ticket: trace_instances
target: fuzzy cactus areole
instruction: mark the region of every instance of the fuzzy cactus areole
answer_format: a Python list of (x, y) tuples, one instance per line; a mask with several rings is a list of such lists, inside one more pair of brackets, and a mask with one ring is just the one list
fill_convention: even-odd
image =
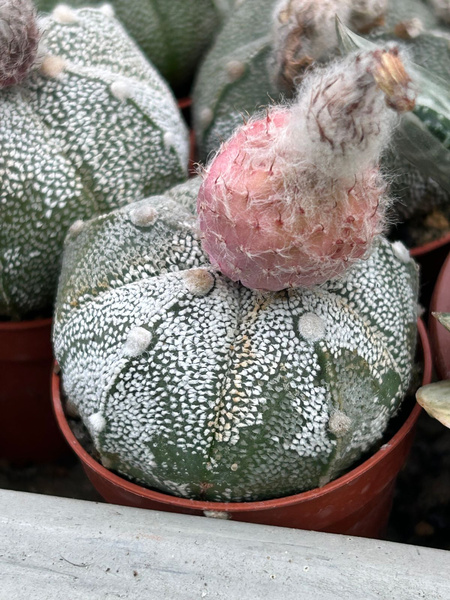
[(206, 171), (197, 204), (203, 246), (213, 265), (230, 278), (254, 289), (276, 291), (286, 288), (319, 284), (339, 275), (358, 259), (366, 256), (374, 237), (383, 230), (385, 211), (388, 201), (377, 164), (397, 119), (397, 113), (409, 110), (414, 106), (414, 94), (409, 77), (395, 48), (356, 54), (307, 78), (297, 101), (290, 107), (274, 108), (265, 115), (242, 126), (222, 147)]
[(36, 58), (40, 37), (40, 33), (34, 5), (32, 0), (0, 0), (0, 88), (19, 83), (27, 76)]
[(89, 221), (67, 237), (54, 323), (54, 350), (61, 369), (62, 383), (71, 408), (81, 416), (106, 467), (162, 492), (189, 498), (219, 501), (260, 500), (288, 495), (325, 484), (343, 472), (379, 441), (391, 416), (395, 414), (410, 384), (416, 335), (418, 271), (402, 243), (391, 244), (379, 235), (366, 261), (360, 261), (341, 278), (316, 287), (285, 290), (264, 296), (214, 271), (202, 250), (195, 220), (195, 203), (200, 183), (196, 177), (161, 196), (154, 196)]

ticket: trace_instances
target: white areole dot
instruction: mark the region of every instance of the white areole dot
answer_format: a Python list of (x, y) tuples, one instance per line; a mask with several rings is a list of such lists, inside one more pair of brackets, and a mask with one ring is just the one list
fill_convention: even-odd
[(195, 268), (187, 271), (184, 275), (185, 283), (188, 291), (197, 296), (203, 296), (210, 292), (214, 285), (215, 281), (214, 276), (205, 268)]
[(103, 466), (107, 469), (112, 469), (113, 467), (113, 462), (107, 457), (102, 456), (101, 458), (101, 462)]
[(173, 133), (171, 132), (166, 132), (163, 137), (163, 142), (166, 149), (167, 150), (169, 150), (174, 147), (175, 143), (175, 137)]
[(136, 226), (141, 227), (148, 227), (154, 224), (158, 216), (157, 210), (152, 206), (148, 205), (144, 205), (132, 209), (129, 214), (129, 218), (132, 223)]
[(91, 431), (96, 434), (100, 433), (104, 429), (106, 425), (106, 420), (100, 412), (98, 412), (91, 415), (87, 418), (88, 424)]
[(71, 238), (75, 238), (76, 237), (80, 234), (83, 229), (85, 224), (84, 221), (79, 219), (74, 222), (70, 227), (68, 231), (68, 233)]
[(236, 81), (242, 77), (245, 71), (245, 65), (242, 61), (232, 60), (226, 64), (226, 70), (229, 81), (232, 83)]
[(392, 248), (395, 255), (398, 259), (405, 263), (409, 263), (411, 259), (410, 254), (408, 250), (401, 241), (397, 241), (392, 244)]
[(43, 76), (51, 78), (56, 79), (61, 76), (64, 71), (66, 65), (65, 60), (61, 57), (48, 54), (48, 55), (44, 57), (39, 67), (39, 71)]
[(331, 433), (332, 433), (338, 437), (340, 437), (344, 435), (350, 431), (351, 423), (352, 423), (351, 419), (340, 410), (336, 410), (331, 415), (328, 423), (328, 427)]
[(115, 17), (115, 13), (114, 9), (111, 4), (105, 3), (99, 7), (99, 11), (106, 16), (110, 18), (114, 18)]
[(200, 121), (201, 126), (204, 128), (208, 127), (211, 123), (213, 119), (213, 112), (210, 108), (206, 107), (201, 110), (199, 115)]
[(119, 79), (112, 83), (110, 87), (112, 93), (115, 97), (121, 101), (124, 101), (130, 97), (131, 91), (129, 83), (123, 79)]
[(226, 520), (230, 518), (230, 516), (227, 512), (223, 511), (208, 510), (204, 510), (203, 512), (204, 516), (208, 517), (209, 518), (213, 518)]
[(312, 342), (318, 341), (324, 337), (326, 329), (326, 324), (324, 320), (318, 315), (314, 313), (310, 312), (306, 313), (299, 318), (298, 325), (299, 332), (302, 337), (306, 340)]
[(147, 349), (151, 342), (152, 338), (152, 333), (148, 330), (142, 327), (135, 327), (129, 331), (127, 339), (123, 348), (123, 355), (130, 357), (136, 357), (142, 354)]
[(72, 24), (77, 22), (78, 18), (76, 12), (69, 6), (65, 4), (61, 4), (56, 6), (51, 14), (54, 20), (62, 24)]

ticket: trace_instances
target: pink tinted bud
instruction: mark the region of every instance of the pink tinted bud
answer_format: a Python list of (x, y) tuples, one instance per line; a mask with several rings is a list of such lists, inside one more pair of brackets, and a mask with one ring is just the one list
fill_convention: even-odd
[[(380, 50), (358, 54), (310, 77), (297, 102), (290, 107), (274, 108), (264, 117), (242, 126), (223, 146), (207, 170), (199, 193), (197, 206), (203, 247), (213, 265), (230, 278), (254, 289), (276, 291), (291, 287), (316, 285), (341, 274), (356, 260), (365, 256), (375, 235), (382, 231), (386, 204), (385, 186), (378, 172), (377, 160), (388, 138), (386, 123), (392, 128), (391, 108), (398, 105), (404, 109), (399, 86), (393, 87), (389, 71), (391, 60), (380, 60)], [(399, 56), (394, 51), (396, 69)], [(405, 85), (409, 96), (409, 77)], [(380, 87), (388, 96), (388, 103)]]
[(0, 58), (0, 88), (14, 85), (21, 82), (28, 74), (34, 63), (37, 53), (40, 35), (36, 17), (36, 12), (32, 0), (0, 0), (0, 45), (1, 49)]

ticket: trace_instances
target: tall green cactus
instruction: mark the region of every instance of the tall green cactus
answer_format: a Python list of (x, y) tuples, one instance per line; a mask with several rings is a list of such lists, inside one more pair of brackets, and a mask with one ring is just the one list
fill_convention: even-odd
[(172, 94), (157, 72), (144, 58), (118, 22), (107, 10), (87, 9), (76, 11), (62, 7), (42, 23), (45, 33), (40, 54), (40, 64), (21, 84), (0, 90), (0, 315), (20, 318), (50, 308), (56, 290), (63, 240), (70, 224), (164, 190), (187, 177), (188, 140), (187, 131)]
[[(234, 0), (110, 0), (109, 4), (113, 7), (117, 17), (147, 57), (169, 83), (180, 93), (186, 93), (197, 65), (231, 9)], [(104, 0), (72, 0), (68, 3), (73, 7), (94, 6), (98, 7), (104, 4)], [(40, 11), (50, 11), (58, 4), (58, 0), (35, 0), (36, 5)]]
[(380, 440), (388, 420), (396, 411), (409, 385), (416, 334), (418, 270), (403, 246), (379, 238), (368, 260), (352, 267), (343, 278), (310, 289), (300, 288), (262, 295), (230, 280), (214, 270), (200, 248), (193, 209), (200, 182), (195, 178), (162, 196), (155, 196), (84, 223), (67, 237), (54, 324), (54, 349), (61, 368), (64, 391), (89, 428), (103, 464), (150, 487), (179, 496), (217, 501), (257, 500), (286, 495), (319, 486), (339, 475)]

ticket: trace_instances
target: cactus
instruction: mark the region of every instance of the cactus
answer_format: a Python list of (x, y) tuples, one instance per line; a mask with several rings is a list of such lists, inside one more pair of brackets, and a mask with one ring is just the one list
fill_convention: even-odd
[(41, 23), (46, 35), (41, 39), (42, 56), (23, 83), (0, 90), (0, 174), (0, 315), (21, 318), (49, 309), (54, 299), (64, 237), (69, 226), (79, 227), (82, 220), (133, 201), (149, 194), (161, 192), (187, 177), (188, 142), (186, 129), (171, 92), (154, 69), (142, 56), (134, 44), (108, 10), (88, 9), (72, 10), (62, 6)]
[[(235, 0), (111, 0), (109, 2), (121, 22), (129, 34), (133, 38), (150, 61), (179, 94), (187, 93), (197, 65), (219, 29), (232, 7)], [(93, 6), (97, 7), (103, 5), (105, 0), (70, 0), (69, 4), (74, 7)], [(52, 10), (58, 0), (34, 0), (40, 11)]]
[[(423, 132), (416, 138), (413, 150), (409, 139), (394, 136), (395, 150), (388, 151), (383, 161), (383, 170), (390, 173), (392, 195), (398, 200), (394, 206), (396, 219), (424, 221), (424, 213), (436, 207), (450, 217), (449, 161), (448, 154), (450, 114), (445, 107), (448, 102), (448, 83), (450, 76), (449, 31), (444, 22), (421, 0), (391, 0), (387, 3), (328, 0), (324, 2), (309, 0), (284, 0), (278, 3), (268, 0), (260, 5), (259, 0), (247, 0), (228, 21), (202, 65), (195, 83), (193, 97), (193, 114), (200, 160), (205, 161), (232, 132), (245, 114), (253, 114), (264, 106), (280, 103), (284, 96), (292, 95), (311, 63), (328, 62), (338, 50), (338, 39), (332, 25), (336, 12), (347, 27), (378, 44), (395, 41), (412, 60), (427, 71), (414, 114), (422, 125)], [(414, 244), (424, 243), (414, 231), (407, 231), (408, 242)], [(228, 73), (230, 63), (239, 76), (233, 79)], [(440, 104), (433, 90), (438, 88), (442, 91)], [(252, 27), (253, 15), (256, 11), (260, 20)], [(417, 162), (411, 166), (411, 154)], [(304, 12), (294, 13), (301, 6)], [(372, 11), (364, 12), (368, 6)]]
[(5, 1), (1, 7), (0, 34), (0, 47), (9, 51), (2, 51), (0, 58), (0, 88), (19, 83), (26, 77), (36, 58), (40, 36), (35, 10), (32, 0), (17, 0), (13, 3)]
[(259, 500), (287, 495), (325, 484), (342, 473), (380, 440), (388, 421), (396, 411), (409, 385), (416, 333), (418, 272), (405, 247), (378, 236), (366, 261), (357, 262), (342, 277), (313, 288), (297, 288), (264, 295), (234, 282), (211, 267), (197, 236), (195, 204), (201, 180), (195, 178), (164, 195), (152, 197), (88, 221), (67, 237), (54, 322), (54, 347), (70, 408), (77, 411), (89, 430), (104, 465), (144, 485), (176, 496), (217, 501)]
[(385, 187), (378, 173), (377, 162), (396, 120), (396, 114), (389, 106), (401, 113), (414, 107), (414, 93), (396, 48), (353, 54), (346, 60), (312, 74), (300, 90), (297, 102), (291, 106), (268, 111), (266, 117), (250, 122), (237, 130), (208, 167), (198, 200), (199, 224), (203, 239), (203, 246), (213, 265), (233, 280), (255, 289), (277, 291), (290, 287), (317, 285), (339, 275), (355, 261), (365, 255), (375, 235), (383, 229), (383, 217), (387, 202)]

